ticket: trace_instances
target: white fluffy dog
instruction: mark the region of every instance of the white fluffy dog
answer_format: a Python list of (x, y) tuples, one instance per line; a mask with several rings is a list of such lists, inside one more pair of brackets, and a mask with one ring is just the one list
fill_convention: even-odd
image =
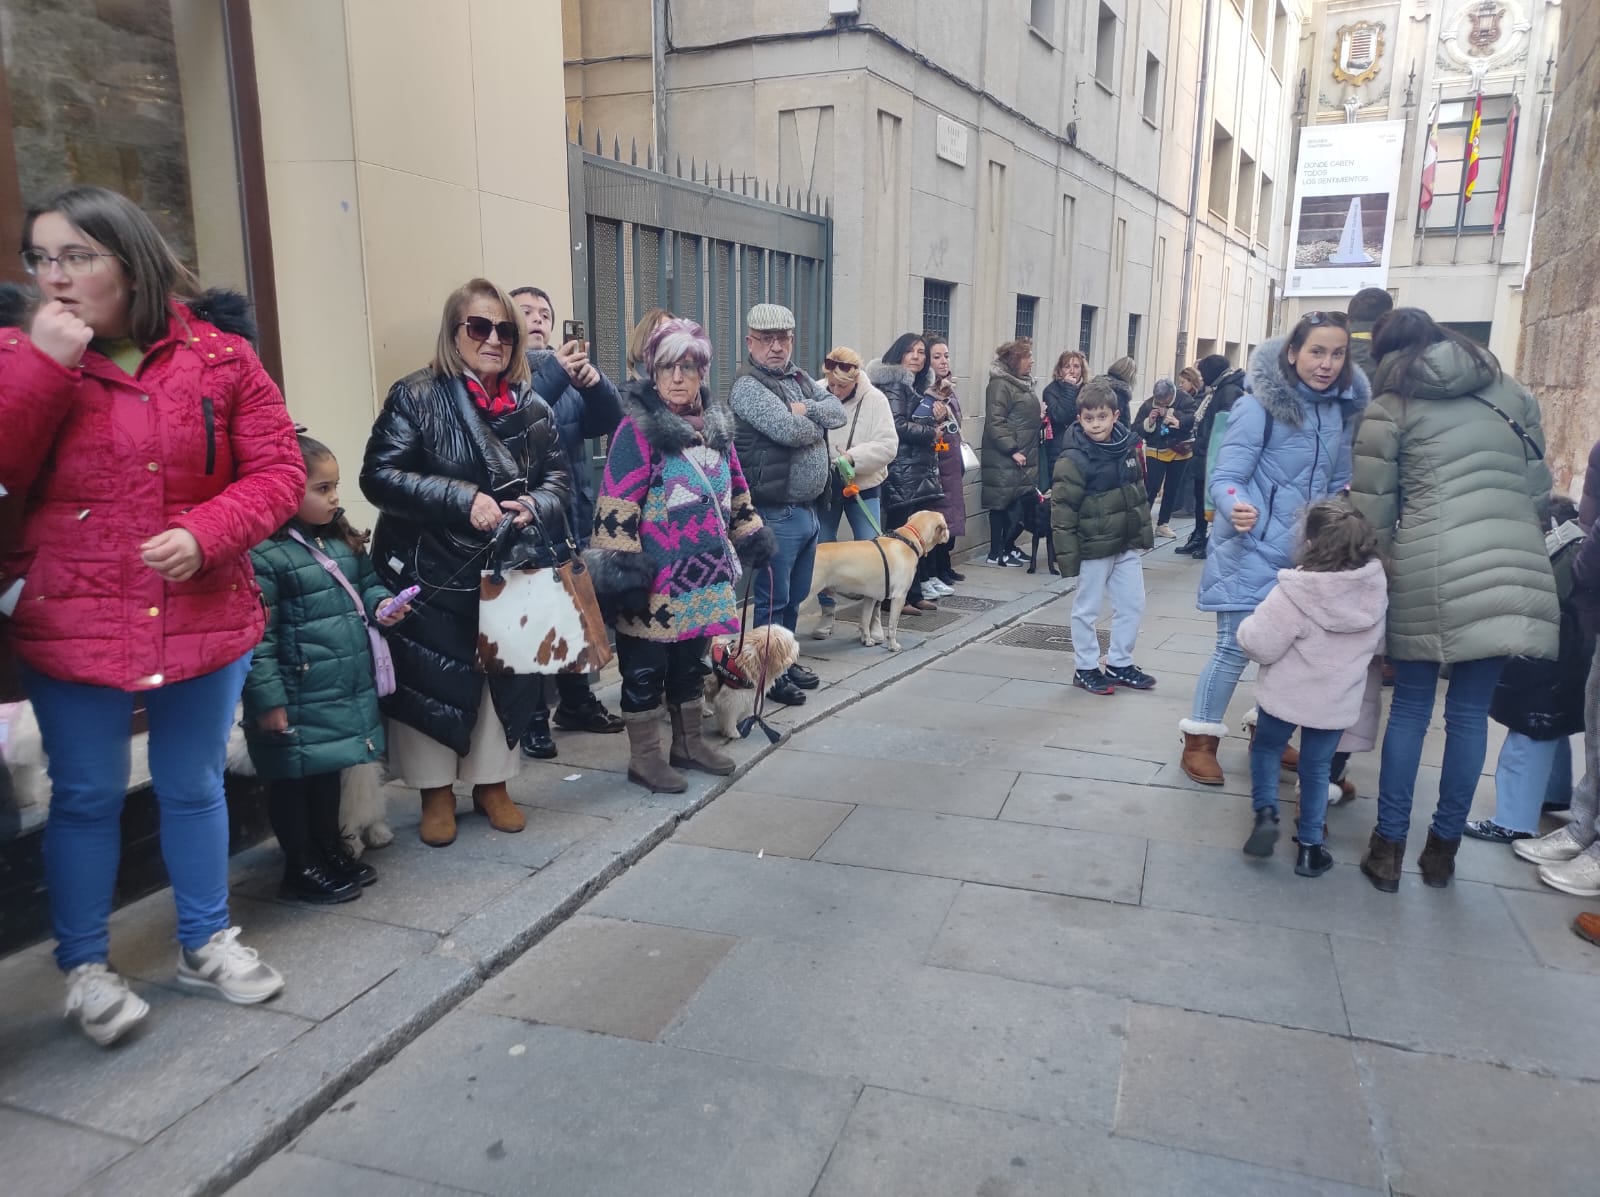
[[(365, 847), (380, 848), (392, 842), (393, 833), (388, 825), (381, 766), (374, 763), (344, 769), (341, 782), (341, 833), (347, 851), (358, 858)], [(0, 708), (0, 718), (9, 721), (4, 756), (10, 770), (18, 806), (23, 810), (32, 807), (48, 808), (50, 793), (46, 759), (39, 730), (30, 703)], [(256, 775), (248, 754), (242, 729), (236, 722), (229, 738), (225, 769), (243, 777)], [(132, 743), (133, 771), (138, 776), (148, 776), (146, 737), (135, 736)]]
[(780, 625), (769, 624), (745, 630), (743, 649), (738, 649), (740, 636), (718, 636), (713, 643), (728, 650), (733, 665), (750, 683), (750, 688), (736, 689), (726, 685), (715, 672), (704, 679), (703, 690), (708, 714), (714, 715), (718, 729), (728, 740), (739, 738), (738, 722), (752, 713), (763, 684), (768, 686), (799, 660), (798, 643), (793, 633)]

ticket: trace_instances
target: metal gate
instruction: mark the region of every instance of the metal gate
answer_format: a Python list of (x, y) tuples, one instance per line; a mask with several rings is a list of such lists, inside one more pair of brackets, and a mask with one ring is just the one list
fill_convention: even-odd
[(617, 140), (608, 158), (597, 134), (594, 153), (586, 152), (581, 124), (577, 143), (568, 145), (569, 207), (572, 221), (574, 296), (578, 311), (586, 312), (592, 359), (616, 381), (627, 378), (626, 343), (633, 325), (646, 310), (659, 305), (701, 323), (713, 343), (714, 355), (708, 386), (725, 398), (744, 355), (744, 315), (755, 303), (772, 302), (789, 307), (796, 315), (795, 363), (817, 376), (830, 343), (832, 222), (829, 202), (808, 194), (775, 196), (751, 177), (715, 174), (691, 160), (687, 179), (680, 160), (670, 173), (652, 160), (640, 167), (636, 146), (625, 163)]

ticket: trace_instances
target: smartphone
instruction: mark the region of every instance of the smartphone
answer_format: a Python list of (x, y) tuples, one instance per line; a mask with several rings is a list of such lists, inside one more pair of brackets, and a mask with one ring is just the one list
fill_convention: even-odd
[(586, 342), (586, 331), (584, 322), (575, 320), (565, 320), (563, 324), (563, 330), (562, 337), (563, 343), (580, 342)]

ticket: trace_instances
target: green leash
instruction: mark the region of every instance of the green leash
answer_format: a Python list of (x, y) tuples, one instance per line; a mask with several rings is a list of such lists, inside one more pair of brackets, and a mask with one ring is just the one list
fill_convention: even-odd
[[(834, 464), (847, 488), (853, 485), (855, 472), (847, 457), (842, 455), (836, 459)], [(878, 536), (884, 535), (883, 531), (857, 488), (855, 494), (851, 496), (860, 507), (869, 524)]]

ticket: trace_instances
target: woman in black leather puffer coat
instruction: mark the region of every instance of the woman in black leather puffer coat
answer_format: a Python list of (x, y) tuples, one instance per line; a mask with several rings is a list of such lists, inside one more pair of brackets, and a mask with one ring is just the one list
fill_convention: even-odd
[(494, 531), (506, 513), (524, 527), (535, 520), (552, 543), (567, 539), (564, 513), (570, 482), (551, 408), (529, 388), (525, 328), (509, 298), (491, 282), (474, 278), (447, 299), (433, 364), (394, 383), (371, 433), (360, 478), (363, 493), (380, 511), (371, 552), (381, 578), (394, 592), (415, 583), (423, 592), (410, 617), (389, 634), (398, 688), (381, 705), (389, 718), (390, 768), (423, 793), (423, 841), (440, 847), (455, 839), (454, 782), (472, 783), (474, 804), (498, 831), (520, 831), (524, 823), (505, 786), (521, 765), (517, 745), (536, 709), (541, 680), (538, 676), (485, 675), (477, 670), (478, 576)]
[[(939, 440), (938, 425), (950, 416), (946, 403), (927, 397), (934, 380), (925, 338), (909, 332), (898, 337), (883, 358), (868, 365), (867, 377), (888, 399), (899, 441), (897, 455), (891, 463), (882, 491), (882, 528), (886, 533), (904, 524), (912, 513), (937, 507), (945, 500), (935, 445)], [(923, 596), (921, 584), (926, 572), (920, 561), (918, 573), (909, 591), (904, 609), (911, 613), (935, 610), (937, 606)]]

